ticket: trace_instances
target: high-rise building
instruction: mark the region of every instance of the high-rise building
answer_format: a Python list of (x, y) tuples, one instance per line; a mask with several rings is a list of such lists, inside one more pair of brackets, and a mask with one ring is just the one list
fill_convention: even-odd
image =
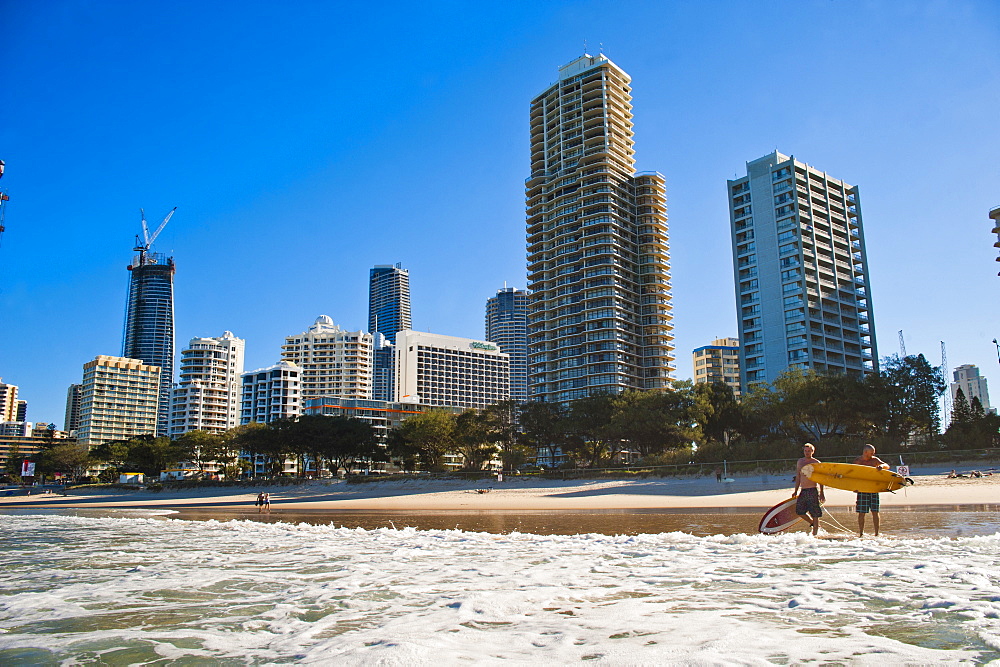
[(670, 386), (674, 356), (665, 183), (661, 173), (635, 173), (630, 77), (605, 56), (585, 55), (560, 68), (558, 80), (532, 101), (530, 113), (530, 175), (526, 182), (528, 287), (533, 296), (528, 322), (529, 399), (563, 402), (598, 392), (617, 393), (626, 389), (663, 389)]
[(396, 403), (417, 403), (424, 406), (437, 407), (442, 406), (480, 409), (509, 399), (509, 385), (510, 375), (508, 355), (501, 352), (497, 345), (489, 342), (408, 330), (397, 334), (395, 347)]
[(71, 432), (79, 428), (81, 400), (82, 396), (82, 384), (71, 384), (67, 391), (66, 410), (65, 415), (64, 426), (65, 432)]
[(15, 385), (0, 382), (0, 421), (16, 421), (18, 400), (17, 396), (19, 387)]
[(374, 351), (373, 382), (371, 398), (384, 401), (393, 401), (395, 396), (394, 345), (397, 332), (411, 329), (410, 292), (408, 270), (403, 269), (398, 262), (394, 265), (378, 265), (370, 269), (369, 286), (369, 319), (368, 328), (374, 335)]
[(141, 360), (144, 364), (161, 368), (157, 415), (156, 435), (168, 435), (169, 428), (174, 356), (174, 318), (173, 295), (174, 260), (162, 254), (149, 252), (148, 242), (146, 246), (138, 245), (135, 249), (138, 253), (129, 267), (130, 277), (123, 340), (122, 357)]
[(970, 405), (974, 397), (978, 399), (982, 406), (988, 413), (991, 409), (989, 398), (987, 378), (980, 376), (979, 368), (975, 365), (967, 364), (956, 367), (953, 371), (953, 381), (950, 385), (951, 394), (953, 402), (960, 388)]
[[(990, 210), (989, 215), (993, 223), (992, 233), (997, 234), (997, 240), (994, 244), (994, 247), (1000, 248), (1000, 206), (995, 206)], [(1000, 255), (994, 260), (1000, 263)], [(1000, 272), (998, 272), (998, 276), (1000, 276)]]
[(283, 360), (272, 366), (242, 374), (242, 400), (241, 425), (253, 422), (268, 423), (275, 420), (293, 418), (302, 413), (301, 386), (301, 369), (294, 363)]
[(95, 446), (108, 441), (123, 440), (135, 436), (155, 434), (157, 425), (158, 394), (160, 385), (160, 369), (135, 359), (101, 355), (84, 365), (81, 395), (80, 420), (77, 436), (79, 443)]
[(877, 349), (858, 187), (847, 184), (778, 151), (748, 163), (746, 176), (728, 182), (734, 270), (741, 346), (742, 386), (746, 389), (758, 382), (772, 382), (789, 367), (861, 375), (877, 371)]
[(337, 326), (329, 316), (321, 315), (305, 332), (286, 337), (281, 356), (282, 360), (294, 363), (300, 368), (302, 398), (329, 396), (357, 399), (371, 399), (374, 361), (374, 334), (361, 331), (346, 331)]
[(740, 350), (739, 340), (734, 338), (721, 338), (713, 340), (711, 345), (700, 347), (693, 351), (693, 358), (694, 380), (695, 384), (720, 382), (729, 385), (738, 398), (741, 394), (739, 354)]
[(27, 415), (28, 405), (27, 401), (23, 400), (18, 400), (16, 405), (15, 416), (15, 421), (27, 421)]
[(188, 347), (181, 352), (179, 382), (173, 390), (169, 435), (173, 438), (190, 431), (200, 430), (219, 434), (240, 424), (242, 389), (241, 375), (244, 371), (244, 359), (245, 341), (237, 337), (229, 330), (219, 337), (197, 337), (190, 340)]
[(510, 366), (510, 398), (519, 404), (528, 401), (527, 326), (527, 316), (530, 298), (530, 293), (524, 290), (506, 287), (497, 291), (496, 296), (489, 298), (486, 305), (485, 326), (486, 340), (497, 344), (502, 352), (508, 354)]
[(411, 329), (410, 292), (408, 271), (398, 263), (394, 265), (378, 265), (370, 269), (369, 291), (369, 316), (368, 331), (381, 333), (390, 341), (394, 340), (397, 332)]

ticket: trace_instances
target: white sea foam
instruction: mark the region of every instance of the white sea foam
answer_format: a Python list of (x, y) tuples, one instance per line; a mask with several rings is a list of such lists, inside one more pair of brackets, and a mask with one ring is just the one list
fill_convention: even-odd
[(613, 664), (757, 664), (811, 661), (869, 664), (973, 662), (1000, 659), (1000, 535), (952, 539), (826, 541), (798, 534), (769, 537), (754, 535), (695, 537), (681, 533), (636, 536), (495, 534), (405, 529), (363, 530), (301, 524), (50, 516), (0, 516), (0, 559), (0, 664), (95, 660), (116, 664), (164, 660), (408, 665), (451, 662), (562, 663), (590, 659)]

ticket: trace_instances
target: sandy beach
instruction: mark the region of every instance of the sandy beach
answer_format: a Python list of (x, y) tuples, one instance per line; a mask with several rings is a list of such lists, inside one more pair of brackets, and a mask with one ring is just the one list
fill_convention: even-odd
[[(719, 483), (713, 477), (618, 480), (558, 480), (512, 477), (502, 482), (449, 480), (384, 480), (354, 484), (339, 480), (319, 481), (297, 486), (210, 488), (196, 490), (148, 492), (142, 491), (70, 490), (66, 496), (50, 494), (0, 497), (0, 509), (59, 508), (96, 508), (167, 509), (229, 512), (253, 508), (258, 491), (270, 492), (272, 511), (477, 511), (709, 509), (714, 508), (767, 508), (791, 496), (791, 476), (758, 475), (735, 478), (732, 482)], [(913, 475), (914, 486), (881, 496), (883, 506), (980, 506), (1000, 503), (1000, 474), (979, 478), (947, 479), (945, 469)], [(827, 506), (852, 505), (855, 494), (837, 489), (827, 489)]]

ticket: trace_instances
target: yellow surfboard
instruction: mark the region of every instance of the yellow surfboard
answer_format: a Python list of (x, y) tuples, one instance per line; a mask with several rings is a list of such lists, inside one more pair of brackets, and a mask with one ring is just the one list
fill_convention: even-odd
[(913, 483), (910, 479), (889, 470), (854, 464), (834, 463), (823, 462), (804, 466), (802, 470), (809, 479), (815, 483), (834, 488), (857, 492), (876, 493), (896, 490)]

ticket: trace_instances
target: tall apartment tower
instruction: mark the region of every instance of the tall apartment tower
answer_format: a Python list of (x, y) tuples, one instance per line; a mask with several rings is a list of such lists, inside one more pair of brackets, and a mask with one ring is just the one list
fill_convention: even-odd
[(190, 431), (199, 430), (220, 434), (240, 424), (242, 383), (241, 376), (244, 371), (245, 340), (236, 337), (231, 331), (225, 331), (221, 337), (193, 337), (186, 348), (181, 352), (179, 382), (173, 390), (169, 435), (173, 438)]
[(395, 393), (394, 350), (393, 346), (398, 332), (411, 329), (410, 292), (408, 270), (403, 269), (398, 262), (394, 265), (377, 265), (370, 270), (369, 287), (369, 319), (368, 330), (374, 334), (374, 358), (372, 399), (393, 402)]
[(69, 433), (79, 428), (82, 393), (82, 384), (71, 384), (67, 391), (66, 409), (64, 423), (64, 430)]
[(510, 398), (519, 404), (528, 401), (527, 326), (527, 316), (530, 298), (530, 293), (524, 290), (506, 287), (497, 291), (496, 296), (489, 298), (486, 305), (485, 326), (485, 340), (496, 343), (502, 352), (508, 354), (510, 366)]
[(734, 270), (742, 356), (742, 384), (745, 389), (758, 382), (772, 382), (788, 368), (806, 368), (818, 371), (862, 375), (877, 371), (877, 348), (858, 189), (777, 151), (747, 164), (747, 176), (728, 182)]
[(368, 331), (381, 333), (390, 341), (394, 340), (397, 332), (411, 329), (410, 291), (408, 271), (398, 263), (394, 265), (378, 265), (370, 269), (369, 316)]
[(138, 253), (128, 267), (130, 277), (123, 340), (122, 357), (141, 360), (144, 364), (160, 368), (156, 434), (160, 436), (168, 435), (173, 377), (174, 343), (173, 279), (175, 271), (174, 260), (162, 254), (149, 252), (148, 247), (137, 244), (135, 249)]
[(354, 399), (371, 399), (374, 361), (374, 337), (372, 333), (360, 331), (346, 331), (337, 326), (329, 316), (321, 315), (306, 332), (286, 337), (281, 354), (282, 361), (293, 362), (300, 370), (302, 399), (327, 396)]
[(709, 384), (718, 382), (726, 384), (732, 388), (736, 397), (741, 396), (740, 371), (739, 357), (740, 349), (739, 340), (734, 338), (722, 338), (713, 340), (711, 345), (704, 346), (693, 350), (692, 356), (695, 384), (705, 383)]
[(949, 385), (953, 401), (960, 388), (970, 404), (973, 398), (978, 398), (982, 406), (988, 413), (991, 409), (989, 398), (987, 378), (981, 376), (978, 366), (967, 364), (956, 367), (953, 371), (953, 382)]
[(530, 175), (526, 182), (528, 289), (533, 293), (528, 322), (529, 399), (561, 403), (597, 392), (617, 393), (628, 388), (662, 390), (670, 385), (674, 356), (665, 184), (663, 176), (654, 172), (635, 173), (630, 77), (604, 56), (583, 55), (559, 69), (559, 79), (530, 103)]
[(77, 438), (80, 443), (94, 446), (109, 441), (127, 439), (134, 436), (155, 434), (157, 423), (158, 394), (160, 386), (160, 369), (135, 359), (101, 355), (84, 365), (81, 395), (80, 421)]
[(23, 400), (18, 400), (16, 408), (15, 420), (25, 422), (27, 421), (27, 413), (28, 405), (27, 401)]
[(16, 421), (18, 398), (17, 399), (19, 386), (0, 382), (0, 421)]

